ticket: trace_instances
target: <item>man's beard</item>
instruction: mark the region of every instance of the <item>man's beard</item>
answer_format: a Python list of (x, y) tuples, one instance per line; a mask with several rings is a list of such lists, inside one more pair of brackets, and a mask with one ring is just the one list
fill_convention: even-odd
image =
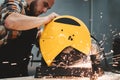
[(35, 1), (32, 1), (29, 7), (29, 10), (26, 10), (26, 14), (30, 16), (38, 16), (36, 15), (35, 14), (36, 10), (35, 9), (37, 0), (33, 0)]

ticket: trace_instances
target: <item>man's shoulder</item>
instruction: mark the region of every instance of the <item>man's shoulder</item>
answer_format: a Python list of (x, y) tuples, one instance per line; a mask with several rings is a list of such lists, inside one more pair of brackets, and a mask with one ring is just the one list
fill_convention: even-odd
[(27, 6), (27, 4), (25, 0), (4, 0), (4, 3), (3, 1), (0, 7), (0, 14), (7, 12), (18, 12), (24, 14), (25, 14), (25, 9)]
[(0, 1), (0, 3), (1, 7), (5, 7), (6, 4), (12, 4), (17, 5), (21, 5), (25, 7), (27, 6), (27, 2), (24, 0), (4, 0)]

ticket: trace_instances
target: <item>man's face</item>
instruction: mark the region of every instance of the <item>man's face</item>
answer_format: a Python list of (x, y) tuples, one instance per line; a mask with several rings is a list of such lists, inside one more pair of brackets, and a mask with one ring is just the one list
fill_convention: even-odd
[(54, 0), (35, 0), (31, 2), (30, 7), (30, 12), (32, 16), (37, 16), (43, 13), (47, 12), (47, 10), (51, 8), (54, 3)]

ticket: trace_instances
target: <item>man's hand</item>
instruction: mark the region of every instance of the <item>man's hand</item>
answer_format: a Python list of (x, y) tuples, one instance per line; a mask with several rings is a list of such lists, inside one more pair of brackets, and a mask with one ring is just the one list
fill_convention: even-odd
[[(43, 17), (44, 19), (43, 25), (46, 25), (47, 24), (52, 20), (58, 16), (60, 16), (54, 12), (52, 13), (47, 16)], [(41, 34), (41, 30), (39, 30), (37, 36), (37, 38), (40, 38)], [(38, 29), (40, 28), (39, 26)]]
[(44, 24), (46, 24), (50, 22), (52, 20), (58, 16), (60, 16), (54, 12), (50, 14), (49, 15), (44, 17)]

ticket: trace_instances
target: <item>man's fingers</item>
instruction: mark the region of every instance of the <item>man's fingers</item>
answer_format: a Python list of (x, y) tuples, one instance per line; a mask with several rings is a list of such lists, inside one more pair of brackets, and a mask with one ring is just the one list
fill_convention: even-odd
[(54, 12), (50, 14), (49, 17), (51, 19), (53, 19), (59, 16), (59, 15)]

